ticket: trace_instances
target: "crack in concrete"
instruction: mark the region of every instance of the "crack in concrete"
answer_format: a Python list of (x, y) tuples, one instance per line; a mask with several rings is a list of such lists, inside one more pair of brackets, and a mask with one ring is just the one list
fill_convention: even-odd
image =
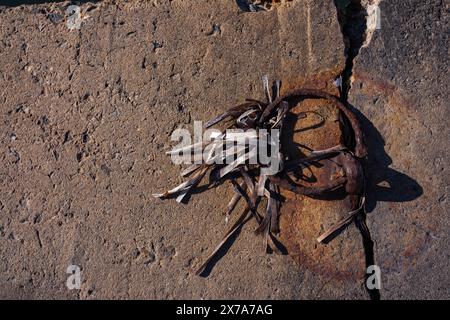
[(349, 93), (351, 86), (351, 79), (353, 72), (354, 60), (359, 53), (359, 51), (363, 44), (367, 27), (366, 22), (366, 12), (360, 1), (349, 0), (345, 1), (339, 0), (334, 0), (338, 16), (339, 23), (341, 27), (341, 31), (344, 39), (346, 61), (344, 69), (341, 74), (342, 79), (341, 96), (342, 101), (347, 102)]
[[(355, 58), (359, 55), (361, 48), (368, 46), (373, 33), (378, 26), (378, 6), (381, 0), (334, 0), (338, 15), (338, 19), (341, 26), (345, 47), (346, 63), (341, 75), (342, 82), (341, 93), (341, 99), (344, 104), (349, 105), (348, 97), (352, 84), (353, 68), (355, 64)], [(375, 264), (374, 245), (371, 235), (365, 224), (365, 215), (360, 217), (354, 222), (360, 231), (362, 238), (365, 255), (366, 264), (366, 268)], [(371, 300), (380, 300), (380, 290), (371, 290), (365, 285), (366, 289), (370, 296)], [(366, 282), (369, 276), (366, 274)]]
[(341, 95), (342, 101), (347, 103), (348, 99), (348, 95), (351, 88), (354, 63), (355, 59), (359, 55), (361, 48), (367, 47), (370, 43), (374, 32), (379, 26), (379, 5), (382, 0), (334, 0), (342, 33), (344, 38), (346, 62), (345, 68), (342, 73), (342, 90)]

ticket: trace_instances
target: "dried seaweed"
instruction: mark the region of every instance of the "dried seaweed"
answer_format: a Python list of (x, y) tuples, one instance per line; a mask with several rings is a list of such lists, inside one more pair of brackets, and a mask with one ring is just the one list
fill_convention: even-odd
[[(153, 196), (164, 199), (174, 197), (180, 202), (199, 184), (207, 172), (211, 170), (210, 184), (215, 185), (224, 180), (230, 180), (235, 193), (226, 208), (225, 214), (227, 223), (241, 198), (245, 201), (245, 208), (217, 246), (198, 270), (198, 274), (202, 273), (231, 237), (249, 220), (254, 218), (258, 225), (254, 233), (262, 236), (265, 250), (277, 253), (283, 252), (276, 235), (279, 231), (278, 221), (282, 202), (281, 189), (310, 197), (322, 196), (341, 188), (351, 197), (352, 207), (349, 213), (340, 221), (317, 238), (320, 243), (327, 243), (340, 230), (354, 221), (357, 216), (365, 214), (364, 205), (365, 198), (364, 181), (364, 173), (360, 162), (368, 155), (360, 123), (354, 113), (336, 97), (320, 90), (305, 88), (294, 90), (280, 96), (280, 82), (276, 81), (270, 91), (268, 78), (264, 76), (263, 83), (266, 102), (250, 99), (244, 103), (232, 108), (207, 122), (205, 127), (209, 128), (225, 120), (229, 121), (226, 128), (236, 128), (258, 132), (262, 129), (278, 129), (284, 135), (283, 126), (288, 112), (294, 105), (291, 101), (301, 99), (325, 99), (339, 110), (343, 125), (349, 124), (345, 129), (353, 135), (354, 144), (343, 141), (338, 145), (324, 150), (312, 150), (310, 155), (302, 158), (285, 160), (285, 156), (280, 148), (278, 156), (281, 162), (280, 171), (275, 174), (268, 174), (263, 171), (264, 166), (260, 164), (249, 164), (248, 160), (257, 152), (256, 148), (243, 147), (237, 148), (231, 153), (234, 161), (218, 164), (214, 163), (218, 156), (225, 161), (226, 155), (212, 155), (214, 147), (225, 145), (228, 139), (225, 133), (212, 142), (202, 142), (167, 152), (172, 155), (181, 151), (196, 152), (196, 147), (212, 146), (207, 163), (191, 165), (181, 173), (182, 177), (192, 175), (189, 180), (169, 191)], [(302, 172), (302, 169), (318, 163), (324, 164), (326, 158), (342, 168), (340, 175), (330, 177), (326, 184), (295, 182), (289, 177), (289, 172)], [(262, 199), (267, 203), (262, 215), (259, 209)], [(299, 118), (304, 117), (307, 111), (298, 114)]]

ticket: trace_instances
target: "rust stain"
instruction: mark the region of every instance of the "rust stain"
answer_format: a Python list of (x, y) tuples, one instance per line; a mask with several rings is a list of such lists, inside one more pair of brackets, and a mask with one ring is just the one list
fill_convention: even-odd
[[(360, 234), (352, 224), (342, 234), (327, 245), (316, 243), (317, 236), (346, 213), (349, 208), (347, 199), (327, 201), (312, 199), (287, 192), (281, 192), (286, 199), (281, 209), (280, 222), (280, 239), (294, 260), (305, 269), (335, 281), (353, 281), (364, 278), (365, 264), (364, 251)], [(381, 117), (373, 120), (375, 127), (384, 128), (388, 122), (390, 127), (397, 130), (385, 132), (388, 144), (386, 148), (396, 164), (407, 164), (411, 161), (396, 153), (409, 141), (415, 130), (426, 130), (418, 120), (420, 108), (415, 101), (404, 93), (403, 89), (388, 81), (368, 73), (356, 72), (354, 76), (354, 86), (359, 86), (358, 94), (364, 97), (363, 101), (379, 97), (383, 99), (385, 114)], [(434, 239), (421, 228), (406, 228), (406, 224), (411, 225), (416, 224), (426, 226), (425, 230), (433, 230), (433, 226), (429, 226), (429, 221), (420, 214), (410, 214), (408, 222), (388, 223), (384, 226), (384, 236), (390, 240), (389, 254), (384, 256), (384, 260), (378, 262), (384, 271), (404, 272), (413, 267), (430, 247)], [(338, 144), (341, 133), (336, 118), (336, 111), (328, 108), (326, 100), (314, 99), (305, 99), (292, 109), (293, 113), (312, 111), (319, 113), (326, 119), (320, 127), (315, 127), (319, 118), (310, 112), (306, 119), (299, 119), (292, 126), (294, 130), (292, 141), (283, 141), (283, 144), (293, 156), (301, 151), (305, 155), (309, 153), (309, 149), (323, 149)], [(323, 72), (319, 75), (285, 79), (283, 86), (284, 92), (301, 87), (317, 88), (338, 96), (338, 89), (332, 84), (339, 72), (339, 68)], [(324, 165), (301, 173), (317, 182), (329, 178), (338, 168), (334, 166)], [(392, 211), (399, 210), (400, 203), (385, 204)], [(295, 142), (303, 144), (307, 147), (296, 150)]]
[[(427, 131), (420, 120), (420, 112), (422, 107), (411, 97), (406, 95), (403, 89), (389, 81), (367, 72), (356, 71), (354, 75), (354, 85), (359, 89), (353, 94), (363, 96), (365, 101), (378, 97), (383, 98), (383, 115), (371, 120), (376, 128), (387, 128), (381, 133), (386, 142), (386, 151), (392, 159), (392, 162), (403, 169), (408, 171), (412, 161), (416, 162), (416, 167), (427, 167), (427, 163), (418, 164), (420, 157), (405, 156), (404, 146), (409, 144), (417, 131)], [(383, 269), (398, 272), (405, 272), (416, 264), (430, 246), (433, 240), (424, 230), (435, 230), (429, 223), (430, 219), (421, 213), (409, 213), (405, 221), (402, 217), (394, 223), (388, 223), (383, 227), (384, 231), (383, 236), (389, 240), (389, 254), (384, 255), (384, 260), (378, 262)], [(384, 205), (392, 214), (403, 210), (404, 204), (398, 203), (385, 203)], [(412, 227), (420, 224), (422, 227)]]
[(317, 243), (316, 239), (323, 229), (330, 225), (330, 221), (334, 221), (345, 208), (345, 204), (341, 201), (333, 201), (327, 202), (291, 195), (283, 194), (289, 198), (284, 204), (280, 218), (281, 239), (293, 259), (302, 267), (312, 272), (333, 280), (342, 281), (361, 279), (364, 277), (364, 270), (365, 266), (363, 250), (359, 236), (356, 232), (352, 232), (352, 238), (348, 237), (345, 239), (339, 238), (327, 245)]
[[(282, 190), (282, 194), (286, 199), (281, 209), (280, 220), (280, 239), (287, 249), (292, 258), (301, 266), (317, 274), (336, 281), (352, 281), (363, 278), (365, 269), (364, 252), (359, 232), (355, 230), (346, 231), (328, 245), (320, 244), (315, 240), (322, 232), (344, 216), (350, 207), (347, 199), (331, 200), (321, 200), (308, 198)], [(288, 140), (283, 140), (282, 145), (288, 157), (297, 158), (303, 155), (307, 155), (311, 150), (318, 150), (328, 148), (339, 144), (341, 137), (337, 110), (331, 103), (323, 99), (303, 99), (291, 111), (295, 114), (306, 112), (306, 118), (287, 121), (287, 130), (293, 130), (284, 135)], [(319, 76), (291, 79), (282, 83), (285, 92), (295, 88), (303, 87), (316, 88), (326, 91), (337, 96), (338, 90), (333, 84), (335, 78), (340, 71), (336, 69), (323, 72)], [(330, 176), (338, 174), (339, 168), (330, 160), (324, 160), (319, 166), (315, 166), (301, 172), (312, 182), (318, 182), (329, 181)]]
[(337, 87), (333, 84), (335, 80), (339, 76), (342, 71), (342, 66), (338, 65), (331, 69), (322, 71), (313, 75), (303, 75), (291, 76), (287, 78), (283, 78), (282, 90), (282, 94), (283, 94), (291, 90), (304, 87), (305, 88), (314, 88), (322, 90), (335, 95), (339, 95), (339, 91)]
[(364, 94), (368, 96), (382, 95), (388, 99), (389, 105), (396, 107), (405, 108), (411, 110), (417, 110), (416, 104), (412, 98), (408, 97), (402, 92), (401, 88), (397, 86), (391, 82), (368, 73), (359, 71), (354, 73), (353, 77), (354, 83), (361, 84), (360, 91)]

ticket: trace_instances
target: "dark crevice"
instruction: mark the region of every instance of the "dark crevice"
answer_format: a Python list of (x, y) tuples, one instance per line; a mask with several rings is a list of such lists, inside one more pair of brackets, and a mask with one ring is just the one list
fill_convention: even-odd
[[(342, 83), (341, 92), (341, 101), (349, 107), (348, 97), (351, 86), (351, 78), (353, 74), (354, 60), (358, 55), (362, 46), (363, 46), (366, 38), (367, 22), (367, 11), (361, 3), (361, 0), (334, 0), (337, 10), (339, 22), (343, 36), (345, 45), (345, 54), (346, 60), (345, 67), (341, 74)], [(361, 212), (354, 222), (361, 234), (365, 256), (366, 269), (370, 266), (375, 265), (374, 244), (366, 224), (366, 212)], [(365, 282), (365, 287), (369, 295), (371, 300), (380, 300), (380, 291), (377, 289), (371, 289), (367, 288), (367, 280), (370, 275), (366, 273)]]
[(364, 43), (366, 36), (367, 22), (367, 11), (361, 3), (361, 0), (334, 0), (337, 10), (339, 23), (340, 23), (342, 33), (344, 38), (346, 62), (345, 67), (341, 75), (342, 77), (342, 88), (341, 97), (343, 102), (347, 102), (349, 93), (351, 86), (351, 77), (353, 73), (354, 60), (360, 52), (360, 50)]

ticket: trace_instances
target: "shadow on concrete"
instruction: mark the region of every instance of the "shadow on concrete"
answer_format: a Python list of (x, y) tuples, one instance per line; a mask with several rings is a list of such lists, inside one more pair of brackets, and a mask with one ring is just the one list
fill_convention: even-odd
[[(378, 202), (406, 202), (415, 200), (423, 194), (423, 190), (417, 181), (403, 173), (390, 168), (392, 160), (385, 150), (385, 142), (379, 131), (375, 127), (359, 110), (350, 105), (349, 106), (358, 117), (363, 127), (366, 142), (369, 152), (368, 158), (364, 164), (367, 182), (366, 191), (367, 196), (366, 203), (366, 207), (367, 213), (373, 212)], [(380, 183), (386, 184), (381, 187)]]
[[(360, 111), (350, 104), (349, 107), (358, 117), (363, 128), (366, 144), (370, 153), (364, 163), (364, 168), (366, 179), (366, 214), (372, 213), (375, 209), (378, 202), (405, 202), (412, 201), (420, 197), (423, 193), (423, 189), (417, 181), (403, 173), (390, 168), (392, 160), (385, 150), (385, 142), (382, 136), (370, 120), (363, 115)], [(362, 235), (366, 261), (366, 268), (376, 264), (374, 256), (373, 243), (371, 239), (369, 231), (364, 221), (355, 221)], [(379, 290), (367, 290), (372, 299), (376, 300), (380, 299), (380, 294)], [(365, 216), (361, 218), (365, 221)], [(366, 279), (371, 275), (366, 275)]]

